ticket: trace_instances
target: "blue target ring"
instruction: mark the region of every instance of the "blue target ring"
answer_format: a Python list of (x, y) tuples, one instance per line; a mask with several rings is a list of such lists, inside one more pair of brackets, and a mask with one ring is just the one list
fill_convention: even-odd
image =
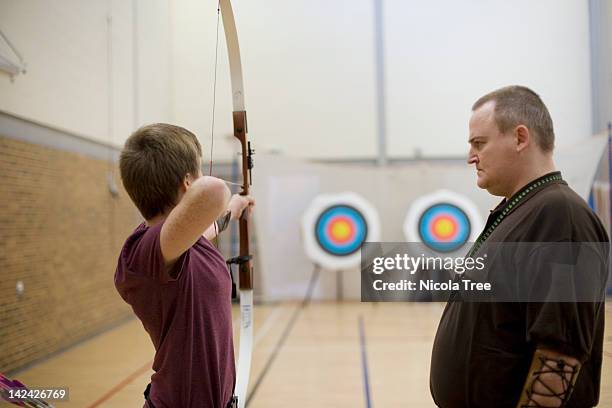
[(321, 248), (328, 253), (337, 256), (346, 256), (352, 254), (360, 249), (366, 239), (368, 230), (366, 221), (362, 213), (352, 206), (346, 205), (334, 205), (324, 210), (319, 216), (314, 229), (316, 241)]
[(471, 224), (469, 218), (462, 209), (455, 205), (447, 203), (438, 203), (427, 208), (422, 214), (419, 220), (418, 226), (419, 236), (424, 244), (435, 251), (440, 252), (451, 252), (460, 248), (468, 241), (471, 231)]

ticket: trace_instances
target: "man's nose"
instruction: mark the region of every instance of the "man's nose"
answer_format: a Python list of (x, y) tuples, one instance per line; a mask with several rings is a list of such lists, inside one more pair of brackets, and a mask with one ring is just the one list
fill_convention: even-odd
[(468, 154), (467, 163), (471, 165), (472, 164), (477, 164), (479, 161), (478, 156), (470, 149), (470, 150)]

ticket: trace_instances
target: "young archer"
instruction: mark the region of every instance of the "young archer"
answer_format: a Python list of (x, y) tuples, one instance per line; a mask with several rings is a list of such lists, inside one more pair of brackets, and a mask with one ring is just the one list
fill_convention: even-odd
[(237, 219), (255, 203), (250, 196), (231, 195), (223, 180), (201, 175), (202, 148), (194, 134), (183, 128), (167, 124), (153, 124), (139, 129), (128, 138), (120, 157), (120, 171), (124, 187), (145, 220), (127, 238), (119, 256), (115, 277), (115, 285), (120, 295), (132, 308), (152, 340), (155, 350), (151, 382), (145, 393), (145, 407), (196, 407), (225, 408), (231, 405), (236, 376), (234, 362), (231, 305), (231, 278), (224, 258), (210, 241), (226, 227), (229, 219)]

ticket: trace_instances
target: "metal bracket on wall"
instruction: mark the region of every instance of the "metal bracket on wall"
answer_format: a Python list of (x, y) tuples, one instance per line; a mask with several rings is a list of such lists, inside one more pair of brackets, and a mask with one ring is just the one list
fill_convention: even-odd
[(15, 76), (19, 74), (26, 74), (26, 64), (23, 58), (19, 52), (4, 33), (0, 29), (0, 37), (3, 41), (17, 58), (19, 62), (15, 62), (0, 48), (0, 70), (7, 72), (10, 76), (12, 82)]

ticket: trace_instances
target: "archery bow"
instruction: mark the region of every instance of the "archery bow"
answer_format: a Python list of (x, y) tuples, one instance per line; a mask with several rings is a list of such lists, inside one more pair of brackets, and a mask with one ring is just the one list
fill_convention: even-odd
[[(249, 248), (249, 226), (245, 211), (239, 222), (239, 255), (227, 261), (229, 266), (237, 263), (239, 272), (240, 308), (241, 323), (240, 330), (240, 340), (235, 391), (240, 408), (245, 408), (250, 369), (253, 341), (253, 310), (252, 259)], [(253, 166), (252, 156), (253, 152), (247, 139), (247, 123), (244, 96), (244, 91), (242, 70), (236, 25), (230, 0), (219, 0), (218, 8), (222, 16), (230, 67), (232, 94), (234, 135), (239, 141), (241, 145), (242, 171), (242, 188), (241, 195), (248, 195), (251, 182), (251, 170)]]
[[(53, 408), (52, 405), (39, 398), (31, 397), (26, 395), (31, 394), (31, 390), (18, 380), (14, 379), (12, 380), (0, 373), (0, 396), (7, 401), (13, 404), (21, 407), (36, 408)], [(13, 396), (12, 392), (19, 392), (26, 396), (22, 398), (17, 398)]]

